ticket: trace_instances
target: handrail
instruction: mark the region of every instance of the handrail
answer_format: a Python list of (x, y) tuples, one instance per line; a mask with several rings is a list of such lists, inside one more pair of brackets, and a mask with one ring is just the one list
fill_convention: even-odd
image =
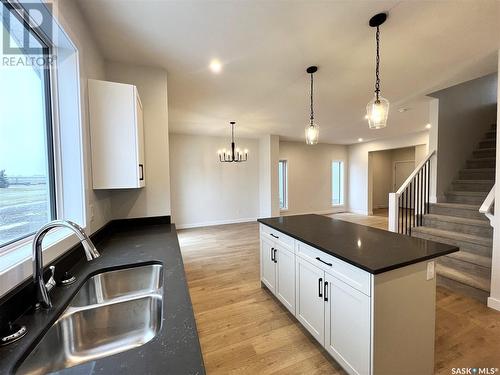
[(421, 161), (410, 175), (401, 186), (396, 193), (396, 194), (401, 195), (406, 188), (407, 188), (410, 183), (415, 177), (427, 162), (436, 152), (436, 150), (433, 150)]
[(495, 185), (493, 185), (492, 189), (491, 189), (486, 198), (482, 204), (479, 210), (479, 212), (483, 214), (489, 219), (491, 227), (492, 226), (494, 226), (494, 217), (493, 208), (495, 200)]
[(431, 169), (431, 158), (436, 154), (436, 150), (433, 150), (420, 162), (396, 193), (389, 193), (389, 230), (395, 232), (410, 235), (412, 234), (412, 228), (422, 226), (424, 222), (424, 216), (430, 212), (430, 191)]

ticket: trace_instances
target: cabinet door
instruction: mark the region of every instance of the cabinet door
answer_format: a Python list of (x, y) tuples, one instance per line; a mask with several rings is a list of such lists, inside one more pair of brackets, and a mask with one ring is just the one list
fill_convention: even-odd
[(135, 112), (136, 110), (137, 142), (138, 178), (138, 184), (141, 188), (145, 186), (145, 157), (144, 146), (145, 148), (143, 117), (143, 110), (141, 102), (136, 89), (135, 93), (136, 95), (136, 101), (135, 105), (136, 107)]
[(276, 266), (274, 260), (274, 243), (264, 238), (261, 238), (261, 280), (274, 294), (276, 291)]
[(325, 280), (328, 284), (326, 293), (327, 301), (325, 305), (325, 348), (344, 368), (350, 374), (370, 374), (370, 297), (355, 289), (338, 279), (325, 273)]
[(301, 258), (297, 256), (296, 259), (296, 317), (313, 336), (324, 346), (324, 309), (323, 292), (324, 272), (320, 269)]
[(275, 256), (276, 260), (276, 297), (295, 315), (295, 253), (285, 249), (280, 245), (278, 248)]

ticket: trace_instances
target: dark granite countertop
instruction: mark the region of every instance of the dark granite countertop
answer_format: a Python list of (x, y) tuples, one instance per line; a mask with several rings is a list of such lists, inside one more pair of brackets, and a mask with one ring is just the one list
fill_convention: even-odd
[(182, 258), (174, 225), (150, 225), (131, 230), (115, 232), (97, 246), (102, 256), (91, 262), (82, 262), (73, 268), (78, 280), (75, 284), (54, 289), (51, 294), (53, 308), (47, 311), (43, 310), (27, 313), (17, 321), (27, 326), (28, 332), (23, 339), (4, 347), (0, 347), (0, 374), (9, 374), (13, 372), (26, 352), (32, 349), (63, 311), (82, 284), (91, 276), (102, 271), (147, 262), (159, 262), (163, 264), (163, 320), (160, 332), (149, 342), (142, 346), (111, 356), (83, 364), (58, 372), (58, 374), (119, 374), (123, 375), (154, 374), (205, 374), (203, 361), (191, 302), (185, 276)]
[(260, 219), (258, 221), (294, 238), (373, 274), (381, 273), (448, 254), (459, 250), (458, 247), (408, 236), (323, 216), (311, 214)]

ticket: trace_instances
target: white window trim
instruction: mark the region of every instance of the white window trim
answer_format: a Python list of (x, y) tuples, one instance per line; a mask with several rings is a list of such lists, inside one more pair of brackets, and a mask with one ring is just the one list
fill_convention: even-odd
[[(56, 177), (56, 187), (57, 217), (73, 220), (77, 222), (86, 230), (85, 189), (85, 177), (83, 145), (83, 128), (81, 112), (82, 106), (80, 80), (80, 70), (78, 49), (56, 19), (52, 17), (54, 36), (53, 52), (57, 55), (57, 66), (51, 66), (51, 91), (52, 119), (54, 143), (54, 165)], [(3, 248), (0, 257), (0, 297), (8, 292), (33, 275), (32, 257), (32, 245), (34, 234), (13, 243)], [(48, 264), (65, 253), (79, 242), (77, 237), (66, 229), (54, 229), (45, 236), (43, 252), (44, 264)], [(59, 82), (64, 82), (75, 93), (68, 98), (61, 92)], [(70, 167), (62, 165), (63, 155), (68, 156), (63, 159), (75, 161)], [(60, 123), (67, 123), (64, 134), (62, 133)], [(70, 145), (63, 147), (65, 137)], [(64, 106), (59, 104), (64, 100)], [(79, 178), (74, 177), (76, 172)]]
[[(286, 159), (279, 159), (279, 162), (284, 161), (286, 165), (285, 184), (285, 190), (284, 188), (285, 196), (285, 205), (282, 209), (280, 206), (280, 212), (285, 212), (289, 210), (289, 201), (288, 196), (289, 198), (288, 189), (288, 160)], [(279, 184), (281, 184), (281, 181), (279, 181)]]
[(345, 160), (341, 159), (335, 159), (331, 161), (330, 166), (330, 170), (331, 176), (330, 180), (331, 184), (333, 183), (333, 163), (336, 162), (341, 162), (342, 164), (342, 187), (343, 189), (341, 199), (342, 203), (336, 205), (333, 201), (333, 186), (332, 184), (331, 187), (330, 194), (332, 199), (331, 204), (332, 207), (337, 208), (341, 208), (345, 207), (345, 203), (346, 199), (345, 195), (346, 189), (346, 175)]

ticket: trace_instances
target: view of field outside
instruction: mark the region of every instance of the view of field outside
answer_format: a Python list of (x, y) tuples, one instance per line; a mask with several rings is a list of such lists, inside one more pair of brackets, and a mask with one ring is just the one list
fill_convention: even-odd
[[(5, 244), (36, 232), (42, 225), (51, 219), (50, 200), (48, 174), (50, 167), (48, 152), (49, 147), (47, 131), (46, 109), (49, 105), (45, 99), (46, 86), (44, 68), (38, 65), (18, 65), (0, 66), (0, 215), (0, 253)], [(23, 33), (23, 25), (18, 21), (11, 19), (9, 31), (5, 27), (6, 8), (2, 3), (2, 15), (0, 19), (0, 50), (3, 54), (4, 36), (9, 36), (10, 45), (19, 48)], [(30, 47), (42, 46), (31, 34), (29, 42)], [(23, 56), (20, 48), (18, 53)]]
[(27, 234), (36, 232), (41, 226), (50, 220), (49, 211), (48, 193), (46, 184), (30, 185), (26, 186), (20, 185), (12, 185), (7, 188), (0, 188), (0, 244), (4, 244), (16, 239), (23, 237)]

